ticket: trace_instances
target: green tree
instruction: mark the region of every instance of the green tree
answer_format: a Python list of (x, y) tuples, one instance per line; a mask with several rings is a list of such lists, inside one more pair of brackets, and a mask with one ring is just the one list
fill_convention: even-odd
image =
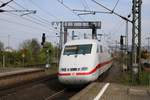
[(49, 59), (51, 63), (52, 62), (54, 57), (53, 58), (54, 54), (54, 49), (53, 45), (49, 42), (45, 42), (44, 46), (43, 47), (40, 52), (40, 58), (42, 62), (42, 63), (46, 63), (48, 56), (51, 58)]
[(4, 45), (0, 40), (0, 66), (2, 66), (3, 56)]
[(39, 59), (39, 55), (41, 47), (39, 43), (36, 39), (33, 39), (29, 40), (25, 40), (20, 46), (20, 50), (22, 51), (22, 55), (26, 56), (24, 58), (26, 63), (33, 64), (38, 63), (36, 62), (40, 62), (39, 61), (38, 57)]

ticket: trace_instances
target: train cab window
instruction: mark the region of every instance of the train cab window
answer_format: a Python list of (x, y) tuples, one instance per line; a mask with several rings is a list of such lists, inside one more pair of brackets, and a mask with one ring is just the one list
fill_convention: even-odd
[(70, 45), (69, 47), (69, 45), (65, 47), (63, 55), (68, 55), (81, 54), (90, 54), (91, 53), (92, 45), (93, 44), (87, 44), (83, 45)]
[(103, 48), (101, 44), (100, 47), (100, 52), (103, 53)]

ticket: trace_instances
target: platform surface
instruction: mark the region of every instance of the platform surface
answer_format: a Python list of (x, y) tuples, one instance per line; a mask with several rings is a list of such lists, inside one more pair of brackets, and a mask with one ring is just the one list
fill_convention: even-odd
[(34, 71), (43, 70), (40, 68), (18, 68), (14, 69), (16, 68), (12, 69), (14, 68), (9, 69), (8, 67), (8, 69), (6, 68), (4, 69), (0, 69), (0, 78), (3, 77), (10, 75), (16, 74), (19, 73), (17, 74), (22, 73)]
[(96, 82), (91, 84), (90, 84), (87, 88), (83, 90), (71, 98), (71, 100), (150, 100), (150, 87), (135, 87), (127, 86), (111, 83), (109, 85), (106, 89), (102, 95), (99, 99), (95, 99), (100, 93), (101, 92), (103, 88), (107, 83), (102, 83)]

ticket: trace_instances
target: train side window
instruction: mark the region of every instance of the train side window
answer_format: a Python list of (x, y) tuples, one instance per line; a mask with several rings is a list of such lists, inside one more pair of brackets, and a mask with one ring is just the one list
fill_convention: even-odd
[(100, 52), (103, 53), (103, 48), (101, 44), (100, 47)]

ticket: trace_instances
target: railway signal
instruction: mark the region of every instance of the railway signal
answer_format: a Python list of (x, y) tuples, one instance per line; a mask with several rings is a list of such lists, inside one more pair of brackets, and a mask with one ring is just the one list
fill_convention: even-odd
[(42, 40), (41, 44), (43, 47), (46, 39), (45, 33), (43, 33), (42, 36)]
[(120, 37), (120, 45), (124, 45), (124, 40), (122, 34)]
[(127, 45), (125, 43), (125, 39), (123, 39), (127, 37), (122, 35), (120, 37), (120, 42), (121, 50), (126, 50), (127, 49), (125, 45)]

